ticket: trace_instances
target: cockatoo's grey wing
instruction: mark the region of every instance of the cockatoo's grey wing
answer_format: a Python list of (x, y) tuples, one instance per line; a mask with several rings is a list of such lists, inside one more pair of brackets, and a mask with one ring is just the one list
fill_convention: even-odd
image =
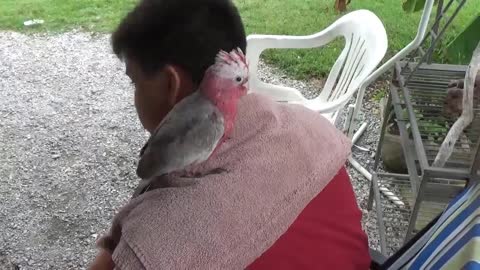
[(137, 174), (140, 178), (145, 179), (164, 174), (180, 170), (192, 164), (202, 162), (208, 159), (219, 142), (224, 133), (224, 120), (223, 116), (214, 105), (200, 94), (197, 92), (185, 98), (175, 106), (160, 124), (149, 140), (141, 156), (137, 169)]

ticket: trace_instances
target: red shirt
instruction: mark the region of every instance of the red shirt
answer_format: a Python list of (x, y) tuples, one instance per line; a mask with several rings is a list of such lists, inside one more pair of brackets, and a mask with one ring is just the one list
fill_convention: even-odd
[(367, 236), (362, 229), (361, 222), (361, 212), (358, 207), (350, 180), (345, 168), (342, 168), (332, 181), (311, 201), (285, 233), (275, 242), (273, 246), (251, 264), (247, 270), (258, 270), (273, 269), (278, 270), (337, 269), (341, 270), (358, 269), (369, 269), (370, 260)]

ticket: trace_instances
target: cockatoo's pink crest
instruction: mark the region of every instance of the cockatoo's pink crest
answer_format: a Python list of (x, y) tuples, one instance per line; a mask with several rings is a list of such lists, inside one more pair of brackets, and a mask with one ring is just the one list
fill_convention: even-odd
[(248, 66), (247, 63), (245, 56), (243, 52), (240, 48), (236, 48), (238, 49), (231, 51), (233, 52), (228, 53), (222, 50), (218, 53), (216, 60), (217, 63), (225, 62), (227, 64), (231, 64), (236, 62), (239, 63), (243, 63), (243, 65)]
[(219, 102), (224, 103), (229, 100), (234, 101), (247, 93), (248, 87), (248, 65), (244, 54), (240, 48), (238, 48), (228, 53), (222, 50), (218, 53), (215, 59), (215, 63), (206, 71), (204, 78), (201, 83), (199, 90), (203, 93), (217, 105)]

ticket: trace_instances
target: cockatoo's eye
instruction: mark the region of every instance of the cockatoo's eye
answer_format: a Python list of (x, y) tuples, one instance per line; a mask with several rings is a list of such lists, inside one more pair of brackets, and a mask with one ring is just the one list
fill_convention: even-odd
[(238, 76), (234, 79), (238, 82), (241, 82), (242, 80), (243, 79), (239, 76)]

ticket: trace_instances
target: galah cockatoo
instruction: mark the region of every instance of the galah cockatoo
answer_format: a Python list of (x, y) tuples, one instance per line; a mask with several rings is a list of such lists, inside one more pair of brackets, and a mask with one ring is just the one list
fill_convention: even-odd
[(164, 118), (153, 133), (142, 150), (140, 160), (137, 169), (137, 175), (143, 179), (149, 179), (156, 176), (166, 175), (170, 173), (182, 171), (188, 167), (196, 165), (207, 160), (232, 132), (237, 111), (237, 103), (242, 96), (246, 95), (248, 88), (248, 66), (243, 52), (239, 48), (230, 52), (220, 51), (217, 55), (214, 64), (208, 68), (198, 89), (194, 93), (180, 101)]

